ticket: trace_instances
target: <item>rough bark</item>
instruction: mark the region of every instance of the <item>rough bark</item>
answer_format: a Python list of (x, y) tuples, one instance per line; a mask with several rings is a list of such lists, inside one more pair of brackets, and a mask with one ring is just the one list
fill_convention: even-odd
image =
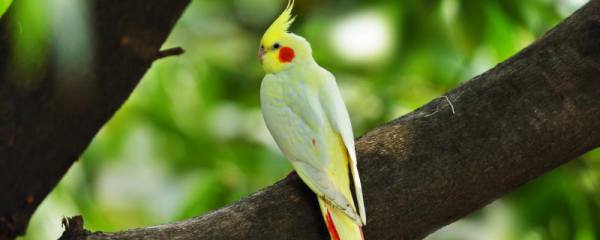
[[(503, 63), (446, 94), (448, 101), (443, 97), (434, 100), (416, 111), (369, 132), (356, 142), (367, 210), (367, 225), (364, 229), (366, 239), (420, 239), (433, 231), (478, 209), (536, 177), (600, 145), (600, 1), (592, 1), (531, 45)], [(314, 196), (301, 182), (297, 176), (293, 175), (238, 202), (202, 216), (175, 223), (120, 232), (83, 234), (72, 239), (328, 239)], [(449, 103), (453, 104), (454, 114)]]
[[(39, 52), (35, 58), (22, 57), (20, 52), (13, 51), (17, 45), (15, 35), (22, 34), (22, 39), (33, 38), (36, 32), (28, 27), (25, 17), (16, 13), (15, 6), (21, 2), (16, 0), (0, 22), (0, 239), (11, 239), (25, 232), (29, 219), (36, 208), (83, 151), (100, 128), (113, 114), (125, 100), (154, 60), (173, 52), (160, 53), (159, 49), (190, 0), (157, 0), (153, 1), (139, 0), (90, 0), (90, 32), (93, 36), (93, 64), (88, 71), (62, 74), (55, 60), (56, 39), (50, 35), (47, 39), (48, 52)], [(67, 90), (58, 86), (68, 86)]]

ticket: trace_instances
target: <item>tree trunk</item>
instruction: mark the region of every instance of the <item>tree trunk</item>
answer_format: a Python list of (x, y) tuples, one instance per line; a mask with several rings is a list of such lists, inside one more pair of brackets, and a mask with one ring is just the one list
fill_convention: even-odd
[[(367, 211), (366, 239), (419, 239), (441, 227), (463, 217), (546, 172), (600, 145), (600, 1), (594, 0), (531, 45), (503, 63), (411, 113), (365, 134), (356, 143)], [(238, 202), (202, 216), (175, 223), (114, 233), (85, 233), (70, 239), (263, 239), (328, 239), (315, 197), (297, 176), (293, 175)]]
[[(29, 58), (24, 53), (15, 51), (20, 43), (14, 39), (34, 39), (39, 32), (27, 23), (31, 22), (22, 14), (17, 14), (17, 9), (21, 1), (15, 1), (0, 22), (0, 239), (11, 239), (24, 233), (32, 213), (83, 151), (103, 124), (110, 118), (126, 99), (154, 60), (163, 56), (159, 49), (190, 0), (97, 0), (88, 2), (91, 15), (88, 29), (93, 36), (92, 65), (86, 70), (63, 68), (54, 60), (58, 58), (58, 36), (51, 35), (47, 38), (42, 38), (42, 48), (48, 46), (48, 52), (35, 52), (35, 57)], [(67, 26), (56, 26), (59, 33), (68, 31)], [(36, 7), (44, 7), (41, 1)]]

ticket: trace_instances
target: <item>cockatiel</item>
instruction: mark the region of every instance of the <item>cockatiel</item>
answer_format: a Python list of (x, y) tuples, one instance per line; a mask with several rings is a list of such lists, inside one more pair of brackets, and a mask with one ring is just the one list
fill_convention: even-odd
[[(331, 238), (335, 240), (345, 240), (364, 239), (361, 228), (366, 222), (366, 218), (361, 185), (357, 165), (352, 128), (346, 108), (336, 84), (334, 76), (316, 63), (312, 56), (311, 45), (302, 37), (287, 31), (294, 19), (290, 16), (294, 1), (290, 1), (283, 12), (272, 24), (263, 35), (258, 53), (260, 61), (266, 74), (262, 81), (260, 93), (262, 113), (267, 126), (280, 149), (304, 182), (317, 196), (321, 211)], [(357, 210), (350, 188), (350, 172), (358, 206)]]

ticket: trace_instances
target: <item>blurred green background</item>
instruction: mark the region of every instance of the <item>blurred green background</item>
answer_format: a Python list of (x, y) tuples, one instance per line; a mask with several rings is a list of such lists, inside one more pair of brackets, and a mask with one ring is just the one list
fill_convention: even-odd
[[(89, 229), (108, 231), (166, 223), (199, 215), (233, 202), (273, 183), (287, 175), (291, 168), (274, 144), (264, 125), (259, 107), (259, 88), (263, 73), (256, 56), (259, 39), (265, 29), (286, 4), (285, 0), (245, 0), (229, 1), (193, 0), (164, 46), (181, 46), (187, 50), (184, 55), (160, 60), (155, 63), (126, 103), (96, 136), (92, 144), (35, 213), (25, 239), (54, 239), (61, 234), (60, 217), (82, 214)], [(336, 75), (358, 136), (379, 125), (407, 113), (511, 56), (584, 4), (582, 0), (497, 0), (479, 1), (467, 0), (339, 1), (297, 0), (295, 12), (298, 17), (291, 30), (306, 37), (312, 44), (317, 61)], [(476, 213), (433, 234), (430, 240), (449, 239), (600, 239), (600, 151), (590, 153), (534, 181)], [(85, 4), (72, 4), (67, 0), (50, 0), (50, 11), (38, 14), (41, 5), (29, 4), (28, 9), (35, 21), (60, 23), (70, 17), (88, 19)]]

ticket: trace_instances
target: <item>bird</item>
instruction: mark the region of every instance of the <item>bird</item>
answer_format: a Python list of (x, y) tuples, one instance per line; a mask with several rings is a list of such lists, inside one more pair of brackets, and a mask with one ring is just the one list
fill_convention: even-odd
[[(260, 87), (260, 97), (261, 109), (265, 123), (277, 145), (303, 182), (316, 194), (324, 222), (332, 240), (347, 240), (364, 239), (362, 227), (366, 225), (366, 216), (361, 183), (358, 171), (353, 132), (349, 116), (334, 75), (319, 65), (313, 57), (310, 43), (304, 38), (288, 31), (295, 18), (291, 14), (294, 2), (290, 0), (283, 11), (266, 30), (260, 41), (258, 56), (265, 74)], [(356, 205), (351, 190), (351, 183), (354, 188)]]

